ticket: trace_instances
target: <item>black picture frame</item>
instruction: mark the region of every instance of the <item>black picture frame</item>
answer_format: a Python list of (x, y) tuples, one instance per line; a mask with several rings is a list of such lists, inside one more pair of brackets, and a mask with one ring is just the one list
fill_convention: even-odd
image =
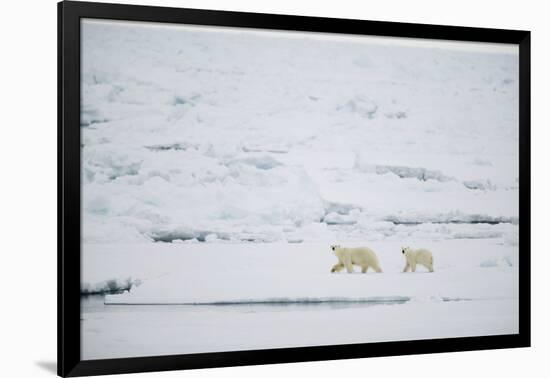
[[(76, 376), (205, 368), (340, 359), (523, 347), (530, 346), (530, 134), (530, 31), (525, 31), (339, 19), (161, 7), (63, 1), (58, 4), (58, 325), (58, 375), (63, 376)], [(520, 276), (519, 285), (519, 334), (509, 335), (403, 341), (277, 349), (94, 360), (80, 360), (80, 250), (81, 246), (80, 191), (80, 23), (81, 18), (141, 21), (248, 28), (271, 29), (364, 35), (420, 38), (517, 44), (519, 48), (519, 155), (520, 172), (519, 181), (519, 219)]]

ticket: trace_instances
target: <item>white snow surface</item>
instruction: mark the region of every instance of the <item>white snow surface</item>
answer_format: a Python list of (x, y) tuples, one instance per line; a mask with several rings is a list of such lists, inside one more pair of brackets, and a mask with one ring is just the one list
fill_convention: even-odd
[(94, 359), (248, 350), (361, 343), (509, 334), (518, 332), (517, 322), (518, 306), (517, 300), (502, 299), (500, 300), (440, 302), (415, 302), (391, 305), (366, 305), (324, 304), (272, 306), (268, 305), (180, 306), (105, 306), (99, 310), (93, 307), (84, 312), (82, 321), (84, 342), (81, 349), (83, 360)]
[(425, 241), (422, 245), (433, 251), (435, 272), (431, 273), (419, 266), (416, 273), (401, 273), (405, 263), (399, 242), (385, 241), (372, 242), (368, 244), (378, 255), (384, 273), (340, 273), (330, 274), (330, 268), (338, 261), (327, 244), (321, 243), (274, 243), (214, 244), (206, 243), (93, 244), (84, 256), (82, 275), (86, 281), (100, 281), (112, 277), (141, 277), (141, 284), (123, 294), (109, 295), (93, 306), (85, 299), (82, 306), (82, 359), (88, 359), (309, 346), (490, 335), (513, 334), (518, 332), (518, 273), (519, 259), (517, 247), (495, 242), (495, 239)]
[(513, 244), (517, 237), (518, 207), (518, 55), (360, 43), (355, 39), (311, 39), (306, 32), (288, 36), (265, 33), (206, 32), (190, 27), (152, 28), (126, 23), (82, 21), (81, 97), (83, 243), (147, 243), (153, 241), (174, 241), (228, 243), (257, 242), (311, 242), (339, 239), (356, 241), (407, 240), (441, 240), (459, 238), (492, 238)]
[(328, 245), (320, 243), (289, 244), (285, 243), (253, 243), (241, 245), (229, 244), (180, 244), (94, 245), (94, 252), (86, 254), (83, 264), (83, 280), (100, 281), (110, 277), (130, 278), (139, 276), (140, 283), (126, 293), (105, 296), (105, 304), (202, 304), (344, 302), (383, 302), (419, 300), (437, 301), (497, 299), (512, 299), (518, 297), (518, 256), (516, 247), (498, 244), (491, 239), (479, 240), (453, 240), (422, 244), (433, 251), (435, 272), (430, 274), (421, 266), (416, 273), (402, 273), (405, 263), (400, 242), (373, 242), (368, 244), (378, 255), (383, 272), (362, 274), (357, 270), (356, 274), (339, 273), (330, 275), (330, 268), (338, 262)]

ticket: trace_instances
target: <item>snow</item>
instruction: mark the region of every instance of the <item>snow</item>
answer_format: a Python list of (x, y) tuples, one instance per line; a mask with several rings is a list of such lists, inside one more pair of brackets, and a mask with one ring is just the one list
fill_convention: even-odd
[[(198, 304), (268, 302), (334, 302), (349, 301), (362, 302), (427, 298), (437, 301), (453, 299), (467, 300), (517, 298), (518, 256), (516, 247), (499, 244), (490, 239), (425, 242), (421, 246), (433, 250), (435, 272), (430, 274), (421, 266), (415, 274), (401, 273), (406, 262), (401, 252), (402, 243), (385, 241), (369, 243), (379, 257), (383, 274), (368, 273), (346, 274), (330, 274), (330, 270), (337, 260), (326, 243), (305, 243), (293, 244), (283, 243), (217, 244), (213, 246), (208, 243), (180, 244), (169, 243), (136, 245), (94, 245), (94, 250), (86, 255), (83, 264), (83, 281), (104, 280), (108, 277), (139, 277), (142, 284), (125, 293), (105, 296), (105, 304)], [(105, 267), (105, 260), (110, 261), (109, 267)]]
[[(82, 231), (82, 358), (87, 359), (483, 335), (518, 333), (518, 205), (518, 52), (449, 49), (422, 44), (370, 43), (354, 37), (314, 37), (305, 33), (283, 34), (172, 26), (154, 27), (121, 22), (82, 21), (81, 97)], [(336, 260), (328, 245), (368, 246), (377, 252), (384, 273), (329, 274)], [(435, 272), (403, 273), (402, 245), (433, 250)]]
[(89, 295), (119, 294), (130, 290), (134, 287), (140, 286), (141, 282), (139, 279), (135, 279), (135, 280), (130, 277), (123, 280), (115, 278), (97, 282), (93, 284), (85, 283), (81, 284), (81, 295), (85, 296)]
[[(268, 305), (270, 304), (199, 306), (106, 306), (100, 307), (83, 305), (83, 334), (82, 355), (84, 359), (94, 359), (247, 350), (391, 341), (508, 334), (518, 332), (517, 324), (518, 300), (502, 300), (439, 302), (417, 302), (404, 304), (377, 305), (349, 304)], [(382, 318), (385, 325), (379, 325)]]
[[(215, 31), (206, 32), (192, 27), (138, 27), (128, 23), (84, 21), (82, 27), (82, 133), (83, 237), (84, 243), (113, 243), (204, 239), (210, 233), (227, 242), (315, 241), (325, 237), (340, 238), (339, 228), (319, 225), (352, 225), (354, 240), (379, 239), (371, 230), (390, 217), (407, 218), (407, 223), (446, 222), (450, 213), (465, 219), (476, 218), (517, 223), (518, 205), (518, 80), (518, 55), (362, 43), (355, 38), (316, 39), (304, 34), (285, 35)], [(335, 216), (333, 204), (345, 206), (350, 210)], [(430, 238), (445, 237), (434, 232)]]
[(338, 261), (326, 244), (251, 243), (243, 245), (229, 244), (183, 244), (167, 243), (120, 245), (93, 244), (83, 260), (83, 278), (90, 281), (113, 277), (131, 277), (141, 274), (141, 284), (122, 294), (109, 295), (88, 307), (89, 299), (83, 301), (82, 323), (84, 359), (206, 352), (317, 345), (326, 345), (451, 337), (509, 334), (518, 333), (518, 256), (516, 248), (486, 240), (448, 240), (422, 244), (433, 250), (435, 273), (430, 273), (421, 267), (414, 273), (401, 273), (405, 263), (399, 242), (381, 241), (370, 244), (379, 257), (384, 273), (330, 273), (330, 268)]
[(414, 273), (402, 273), (405, 263), (401, 250), (402, 242), (382, 241), (369, 243), (379, 256), (383, 273), (330, 273), (330, 268), (338, 261), (325, 243), (271, 243), (225, 244), (193, 243), (93, 244), (83, 257), (83, 280), (92, 282), (112, 277), (140, 277), (140, 284), (121, 294), (106, 296), (89, 308), (83, 301), (82, 330), (84, 339), (82, 356), (86, 359), (285, 347), (373, 342), (451, 337), (509, 334), (518, 333), (518, 248), (497, 242), (493, 239), (471, 239), (467, 240), (444, 240), (421, 244), (433, 250), (435, 271), (431, 274), (421, 267)]

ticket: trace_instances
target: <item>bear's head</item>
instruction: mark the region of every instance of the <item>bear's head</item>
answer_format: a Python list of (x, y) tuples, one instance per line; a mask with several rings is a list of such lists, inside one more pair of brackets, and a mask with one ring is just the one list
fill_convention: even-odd
[(410, 247), (403, 247), (401, 248), (402, 250), (402, 254), (405, 254), (409, 249), (410, 251)]
[(331, 245), (330, 247), (332, 251), (337, 251), (335, 250), (341, 247), (338, 245)]

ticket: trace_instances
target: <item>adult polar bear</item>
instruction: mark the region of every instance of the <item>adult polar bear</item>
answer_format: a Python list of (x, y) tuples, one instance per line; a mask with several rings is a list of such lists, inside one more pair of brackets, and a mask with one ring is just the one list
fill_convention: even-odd
[(338, 263), (332, 267), (331, 272), (338, 272), (345, 267), (348, 273), (353, 273), (353, 265), (361, 266), (362, 270), (362, 273), (366, 273), (369, 267), (379, 273), (382, 272), (378, 259), (374, 251), (366, 247), (349, 248), (345, 248), (338, 245), (331, 245), (331, 250), (334, 252), (338, 259)]
[(431, 272), (433, 272), (433, 258), (432, 254), (429, 250), (425, 249), (413, 249), (409, 247), (402, 247), (402, 252), (406, 259), (406, 265), (403, 272), (407, 272), (409, 269), (413, 272), (415, 272), (417, 264), (423, 265)]

